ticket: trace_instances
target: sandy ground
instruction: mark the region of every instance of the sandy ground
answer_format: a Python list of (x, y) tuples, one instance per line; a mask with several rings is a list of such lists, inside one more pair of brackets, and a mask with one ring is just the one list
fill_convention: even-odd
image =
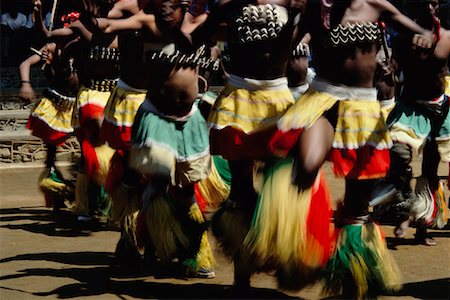
[[(217, 262), (215, 279), (194, 279), (168, 278), (153, 275), (149, 272), (126, 269), (115, 264), (113, 254), (120, 232), (102, 224), (88, 228), (75, 227), (69, 221), (69, 215), (63, 215), (57, 218), (51, 215), (51, 211), (43, 206), (44, 201), (36, 186), (36, 181), (41, 169), (36, 168), (0, 169), (0, 299), (37, 299), (41, 298), (56, 299), (79, 298), (114, 299), (181, 298), (243, 298), (232, 292), (233, 274), (233, 266), (221, 253), (215, 244), (215, 240), (211, 237)], [(435, 248), (414, 244), (414, 229), (409, 229), (406, 239), (396, 241), (393, 237), (393, 226), (383, 225), (389, 246), (402, 271), (404, 287), (393, 295), (382, 295), (378, 299), (450, 299), (450, 228), (430, 231), (439, 244)], [(269, 274), (257, 274), (252, 279), (252, 289), (248, 297), (259, 299), (299, 298), (304, 299), (323, 299), (318, 286), (313, 286), (296, 293), (281, 292), (276, 289), (276, 284)], [(333, 199), (341, 198), (343, 193), (343, 182), (328, 176)], [(445, 175), (448, 167), (442, 164), (439, 175)], [(330, 172), (330, 166), (326, 165), (327, 176)], [(416, 160), (415, 171), (419, 167)]]

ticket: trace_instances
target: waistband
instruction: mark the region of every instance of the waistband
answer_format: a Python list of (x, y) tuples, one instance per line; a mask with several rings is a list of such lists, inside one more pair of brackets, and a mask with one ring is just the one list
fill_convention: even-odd
[(335, 98), (340, 101), (350, 100), (369, 101), (377, 101), (377, 93), (376, 88), (370, 88), (356, 87), (348, 86), (340, 84), (334, 84), (330, 82), (317, 77), (313, 79), (310, 85), (311, 89), (321, 92), (329, 94)]
[(120, 78), (119, 78), (116, 87), (122, 89), (138, 93), (145, 93), (148, 91), (144, 89), (141, 89), (135, 88), (131, 86), (126, 83)]
[(437, 114), (441, 115), (443, 112), (443, 108), (444, 104), (448, 102), (448, 98), (449, 97), (444, 94), (442, 94), (442, 95), (431, 100), (415, 100), (416, 103), (424, 107), (434, 113)]
[(141, 108), (146, 111), (154, 114), (166, 119), (176, 122), (186, 122), (190, 117), (196, 113), (198, 109), (197, 102), (194, 103), (189, 113), (183, 116), (178, 116), (168, 115), (158, 110), (158, 109), (152, 102), (152, 101), (147, 98), (146, 99), (143, 103), (142, 102)]
[(44, 91), (44, 95), (50, 99), (55, 105), (61, 109), (67, 110), (73, 107), (75, 103), (76, 99), (76, 97), (72, 97), (66, 96), (56, 91), (55, 89), (49, 87), (45, 90)]
[(282, 77), (270, 80), (261, 80), (241, 77), (236, 75), (230, 74), (229, 81), (228, 79), (228, 84), (234, 87), (248, 90), (252, 91), (261, 90), (275, 90), (288, 89), (288, 82), (287, 77)]
[(290, 87), (290, 89), (292, 93), (298, 93), (302, 94), (306, 92), (309, 88), (309, 83), (304, 83), (306, 84), (303, 84), (299, 86), (294, 87)]

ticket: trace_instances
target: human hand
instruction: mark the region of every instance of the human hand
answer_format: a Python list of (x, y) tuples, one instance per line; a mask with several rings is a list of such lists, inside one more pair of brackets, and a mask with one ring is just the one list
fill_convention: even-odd
[(31, 83), (27, 82), (22, 82), (19, 92), (19, 98), (27, 102), (33, 102), (35, 99), (35, 93), (31, 85)]
[(42, 4), (41, 0), (34, 0), (32, 1), (33, 5), (33, 10), (37, 12), (41, 11), (42, 9)]
[(47, 49), (43, 49), (41, 52), (41, 61), (45, 64), (51, 64), (51, 62), (53, 58), (53, 53)]
[(434, 43), (434, 39), (435, 39), (434, 35), (430, 32), (423, 34), (415, 34), (413, 37), (412, 41), (413, 49), (421, 48), (422, 49), (429, 49), (433, 47)]
[(90, 16), (88, 17), (94, 16), (98, 16), (99, 12), (99, 7), (95, 1), (91, 0), (82, 0), (83, 6), (82, 16)]

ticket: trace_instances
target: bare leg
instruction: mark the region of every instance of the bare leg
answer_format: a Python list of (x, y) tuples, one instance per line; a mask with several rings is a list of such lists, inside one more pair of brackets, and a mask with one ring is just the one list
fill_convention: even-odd
[(334, 128), (326, 117), (320, 117), (312, 126), (304, 130), (299, 139), (297, 147), (298, 154), (296, 164), (297, 177), (295, 178), (295, 182), (302, 188), (307, 188), (311, 186), (316, 178), (318, 172), (325, 160), (332, 146), (334, 135)]
[[(426, 177), (430, 185), (431, 191), (437, 191), (439, 184), (439, 178), (437, 174), (438, 166), (440, 161), (440, 157), (435, 140), (427, 141), (423, 152), (422, 171), (422, 176)], [(416, 233), (415, 237), (418, 242), (428, 246), (435, 246), (437, 243), (432, 237), (427, 234), (427, 230), (426, 226), (422, 224), (418, 224), (416, 229)]]
[(47, 144), (47, 155), (45, 163), (47, 169), (55, 166), (56, 154), (56, 146), (55, 146), (51, 144)]

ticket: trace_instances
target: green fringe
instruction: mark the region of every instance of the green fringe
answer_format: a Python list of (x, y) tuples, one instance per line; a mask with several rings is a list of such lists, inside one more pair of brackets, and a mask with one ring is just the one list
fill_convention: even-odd
[(345, 225), (341, 230), (334, 255), (328, 264), (324, 276), (324, 291), (328, 294), (336, 295), (342, 293), (343, 287), (349, 284), (355, 287), (356, 291), (351, 291), (352, 297), (365, 298), (370, 294), (376, 294), (380, 292), (396, 290), (400, 284), (398, 268), (387, 249), (384, 240), (382, 240), (377, 232), (380, 229), (373, 223), (367, 223), (363, 225)]

